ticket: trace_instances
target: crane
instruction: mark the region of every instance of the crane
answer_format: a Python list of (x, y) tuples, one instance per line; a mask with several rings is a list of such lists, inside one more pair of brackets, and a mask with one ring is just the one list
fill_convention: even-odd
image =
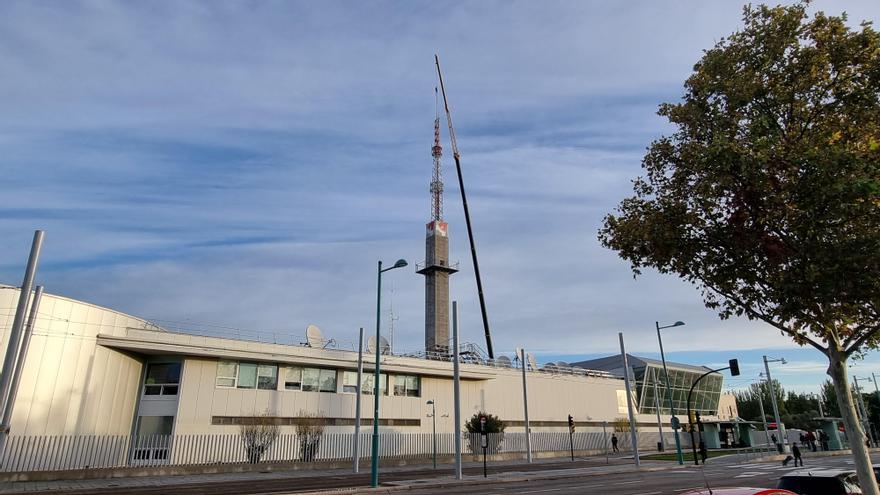
[(472, 259), (476, 281), (488, 356), (490, 359), (494, 359), (494, 355), (489, 324), (479, 268), (477, 255), (466, 196), (461, 167), (460, 156), (455, 135), (451, 113), (449, 107), (441, 70), (439, 60), (439, 56), (435, 54), (435, 61), (439, 78), (441, 91), (443, 98), (453, 156), (455, 163), (464, 212)]

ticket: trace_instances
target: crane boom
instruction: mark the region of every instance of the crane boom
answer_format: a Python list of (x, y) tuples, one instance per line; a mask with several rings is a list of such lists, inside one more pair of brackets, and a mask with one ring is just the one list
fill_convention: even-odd
[(460, 155), (455, 135), (452, 118), (448, 103), (438, 55), (435, 54), (435, 60), (443, 98), (453, 156), (455, 163), (464, 212), (472, 259), (476, 281), (485, 336), (487, 348), (487, 352), (490, 359), (494, 359), (494, 355), (490, 330), (481, 279), (477, 255), (463, 180), (460, 159)]

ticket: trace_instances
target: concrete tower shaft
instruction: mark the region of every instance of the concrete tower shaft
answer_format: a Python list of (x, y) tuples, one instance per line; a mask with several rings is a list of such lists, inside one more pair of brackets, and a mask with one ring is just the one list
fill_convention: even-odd
[(417, 273), (425, 275), (425, 352), (448, 354), (449, 350), (449, 275), (457, 271), (457, 264), (453, 265), (449, 261), (449, 250), (448, 227), (442, 218), (443, 208), (443, 188), (441, 164), (442, 149), (440, 143), (440, 121), (438, 116), (434, 122), (434, 142), (432, 147), (433, 167), (430, 187), (431, 197), (431, 220), (426, 226), (426, 256), (424, 262), (417, 264)]

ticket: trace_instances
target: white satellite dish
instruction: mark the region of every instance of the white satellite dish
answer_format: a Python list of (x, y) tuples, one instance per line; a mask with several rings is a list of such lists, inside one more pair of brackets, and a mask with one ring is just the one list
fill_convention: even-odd
[(517, 359), (518, 360), (522, 354), (522, 349), (518, 347), (515, 350), (515, 359)]
[(315, 325), (311, 324), (306, 327), (306, 334), (307, 344), (311, 347), (319, 348), (323, 348), (327, 341), (324, 337), (322, 331)]
[[(390, 354), (391, 349), (388, 340), (384, 337), (380, 336), (379, 345), (380, 354)], [(367, 348), (368, 353), (375, 353), (377, 348), (375, 336), (368, 337)]]
[(527, 363), (528, 361), (528, 366), (533, 370), (537, 370), (538, 368), (537, 363), (535, 357), (532, 353), (527, 353), (526, 355)]
[(499, 356), (496, 360), (496, 364), (502, 367), (506, 367), (507, 368), (511, 367), (512, 362), (510, 358), (506, 356)]

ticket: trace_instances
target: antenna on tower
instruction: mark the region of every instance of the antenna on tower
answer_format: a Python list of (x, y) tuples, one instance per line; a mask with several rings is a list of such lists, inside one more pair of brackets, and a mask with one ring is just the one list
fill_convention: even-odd
[(479, 299), (488, 355), (490, 359), (494, 359), (494, 355), (485, 301), (474, 240), (469, 212), (461, 169), (460, 156), (456, 141), (452, 118), (447, 98), (439, 61), (439, 56), (435, 54), (435, 61), (442, 94), (449, 132), (450, 141), (456, 166), (460, 193), (461, 195), (467, 230), (470, 244), (471, 252)]
[(434, 133), (434, 142), (432, 148), (433, 163), (432, 180), (430, 185), (431, 197), (431, 217), (433, 221), (438, 221), (442, 220), (443, 214), (443, 188), (441, 164), (442, 148), (440, 142), (439, 94), (437, 86), (435, 88), (435, 110)]
[(389, 301), (390, 301), (389, 308), (389, 348), (393, 350), (394, 340), (394, 323), (399, 320), (399, 316), (395, 315), (393, 307), (394, 288), (394, 284), (392, 281), (391, 291)]

